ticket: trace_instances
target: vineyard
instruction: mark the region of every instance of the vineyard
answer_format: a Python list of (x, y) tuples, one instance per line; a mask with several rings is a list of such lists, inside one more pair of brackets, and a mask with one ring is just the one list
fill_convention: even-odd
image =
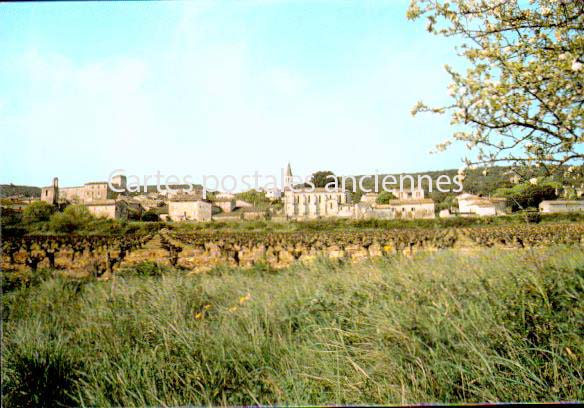
[(432, 229), (394, 229), (363, 231), (289, 232), (247, 232), (201, 231), (188, 233), (163, 230), (158, 233), (148, 233), (113, 236), (50, 236), (29, 236), (5, 239), (2, 244), (2, 270), (35, 270), (40, 267), (68, 270), (83, 270), (99, 277), (131, 262), (152, 261), (186, 269), (198, 269), (220, 264), (236, 266), (250, 266), (261, 261), (275, 267), (285, 267), (298, 260), (303, 261), (322, 255), (334, 258), (356, 259), (397, 254), (409, 255), (421, 251), (434, 251), (450, 248), (459, 249), (483, 247), (522, 248), (559, 244), (574, 245), (584, 245), (584, 224), (579, 223), (559, 224), (519, 225)]
[(29, 236), (4, 239), (2, 243), (2, 270), (20, 269), (25, 266), (35, 272), (40, 266), (54, 269), (82, 269), (88, 271), (97, 276), (101, 276), (105, 273), (112, 273), (115, 268), (119, 266), (129, 253), (141, 247), (153, 237), (149, 234), (134, 234), (119, 236), (103, 236), (99, 235), (81, 236), (74, 235), (60, 236)]

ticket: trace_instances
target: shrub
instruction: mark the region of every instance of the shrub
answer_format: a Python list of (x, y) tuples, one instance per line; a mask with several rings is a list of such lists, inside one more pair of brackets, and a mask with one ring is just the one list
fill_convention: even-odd
[(54, 212), (54, 207), (47, 203), (42, 201), (36, 201), (27, 206), (23, 211), (22, 221), (26, 223), (43, 222), (49, 221), (51, 216)]
[(392, 193), (387, 191), (384, 191), (380, 193), (377, 198), (376, 201), (377, 204), (388, 204), (390, 200), (392, 200), (396, 198)]
[(82, 205), (73, 205), (68, 207), (61, 213), (56, 213), (51, 216), (50, 221), (51, 229), (56, 232), (63, 233), (70, 233), (75, 232), (87, 226), (94, 218), (86, 207)]
[(525, 216), (526, 216), (526, 221), (529, 223), (540, 223), (542, 219), (541, 214), (538, 212), (527, 212)]
[(143, 221), (150, 222), (154, 222), (159, 221), (159, 217), (157, 213), (154, 212), (149, 210), (143, 213), (141, 219)]

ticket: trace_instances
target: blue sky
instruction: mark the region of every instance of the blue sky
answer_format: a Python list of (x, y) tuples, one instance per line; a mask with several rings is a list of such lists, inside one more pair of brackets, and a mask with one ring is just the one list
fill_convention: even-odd
[(105, 180), (112, 170), (121, 168), (134, 175), (152, 174), (159, 170), (164, 174), (192, 175), (197, 182), (204, 175), (278, 174), (289, 160), (295, 173), (303, 175), (326, 169), (342, 175), (424, 171), (459, 167), (466, 151), (459, 146), (445, 153), (430, 155), (431, 150), (451, 133), (448, 118), (430, 115), (410, 116), (411, 107), (420, 99), (430, 104), (446, 103), (448, 78), (443, 65), (461, 66), (452, 41), (427, 34), (423, 23), (406, 20), (407, 1), (318, 1), (295, 2), (250, 0), (237, 2), (81, 2), (6, 4), (0, 6), (0, 132), (2, 136), (1, 183), (48, 185), (53, 176), (59, 176), (61, 185), (77, 185), (90, 180)]

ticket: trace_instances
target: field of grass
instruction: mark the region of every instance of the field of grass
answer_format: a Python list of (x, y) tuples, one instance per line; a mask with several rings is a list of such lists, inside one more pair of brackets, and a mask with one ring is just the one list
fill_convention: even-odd
[(192, 275), (180, 270), (162, 270), (152, 263), (119, 272), (112, 281), (80, 280), (55, 276), (49, 271), (40, 271), (30, 284), (3, 294), (3, 406), (107, 405), (126, 406), (205, 404), (378, 404), (422, 402), (584, 400), (584, 344), (583, 335), (584, 251), (575, 248), (554, 247), (539, 249), (505, 251), (488, 249), (467, 253), (449, 251), (421, 254), (413, 258), (395, 256), (353, 265), (322, 259), (310, 265), (297, 264), (277, 272), (259, 265), (251, 269), (218, 268), (209, 273)]

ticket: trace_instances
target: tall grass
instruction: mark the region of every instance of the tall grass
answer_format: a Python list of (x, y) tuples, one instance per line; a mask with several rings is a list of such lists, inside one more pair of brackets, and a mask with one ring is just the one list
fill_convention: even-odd
[(54, 276), (3, 295), (4, 326), (2, 379), (4, 386), (3, 404), (7, 406), (55, 405), (127, 406), (205, 404), (377, 404), (422, 402), (584, 400), (583, 333), (584, 252), (572, 248), (559, 247), (535, 250), (500, 251), (492, 249), (466, 254), (447, 251), (410, 258), (386, 258), (352, 266), (324, 259), (307, 266), (299, 264), (278, 272), (261, 265), (251, 269), (218, 268), (209, 273), (189, 276), (183, 271), (158, 271), (153, 265), (118, 275), (114, 281), (77, 281)]

